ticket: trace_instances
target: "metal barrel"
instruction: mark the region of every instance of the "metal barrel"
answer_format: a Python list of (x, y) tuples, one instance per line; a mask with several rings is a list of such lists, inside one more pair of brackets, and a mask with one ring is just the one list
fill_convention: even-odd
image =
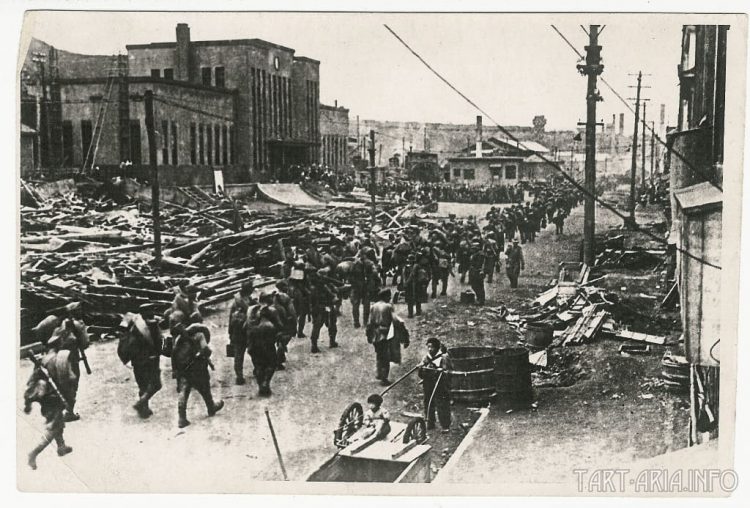
[(553, 327), (548, 323), (539, 322), (537, 323), (527, 323), (525, 336), (527, 344), (535, 348), (545, 348), (551, 344), (553, 340)]
[(512, 409), (528, 407), (532, 403), (533, 395), (531, 380), (531, 371), (529, 363), (527, 349), (518, 347), (497, 349), (494, 353), (494, 375), (497, 395), (496, 402), (502, 409)]
[(496, 392), (494, 375), (495, 367), (493, 354), (496, 349), (489, 347), (457, 347), (449, 349), (449, 355), (452, 365), (450, 378), (451, 393), (454, 401), (469, 402), (486, 402), (492, 399)]

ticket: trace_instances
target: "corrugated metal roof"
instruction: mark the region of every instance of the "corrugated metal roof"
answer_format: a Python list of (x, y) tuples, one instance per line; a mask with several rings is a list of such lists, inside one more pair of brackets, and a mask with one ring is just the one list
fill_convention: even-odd
[(723, 203), (723, 193), (714, 186), (708, 182), (702, 182), (702, 183), (676, 190), (674, 194), (682, 209), (686, 211), (697, 208)]

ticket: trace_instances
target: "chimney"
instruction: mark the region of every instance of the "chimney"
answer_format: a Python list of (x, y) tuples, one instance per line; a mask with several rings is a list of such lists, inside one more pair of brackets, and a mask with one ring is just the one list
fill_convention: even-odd
[(335, 99), (334, 102), (334, 108), (338, 108), (337, 99)]
[(476, 118), (476, 158), (482, 158), (482, 116), (478, 115)]
[(178, 23), (176, 27), (175, 76), (175, 80), (186, 81), (191, 81), (190, 64), (191, 43), (190, 42), (190, 30), (188, 24), (184, 23)]
[(665, 109), (665, 104), (661, 104), (660, 107), (660, 128), (659, 132), (662, 133), (664, 132), (664, 128), (666, 116)]
[(624, 113), (620, 113), (619, 122), (619, 132), (622, 136), (624, 133), (625, 116)]

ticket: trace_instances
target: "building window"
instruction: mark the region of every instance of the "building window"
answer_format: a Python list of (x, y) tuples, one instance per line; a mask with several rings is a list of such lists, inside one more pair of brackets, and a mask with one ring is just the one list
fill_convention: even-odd
[(474, 180), (475, 178), (475, 169), (473, 168), (467, 168), (463, 170), (464, 178), (466, 180)]
[(173, 80), (174, 78), (174, 72), (173, 68), (165, 68), (163, 72), (164, 74), (164, 78), (169, 80)]
[(73, 126), (71, 121), (63, 121), (62, 128), (63, 154), (63, 167), (71, 167), (73, 164)]
[(138, 165), (142, 164), (141, 137), (140, 120), (136, 119), (130, 121), (130, 160), (134, 165)]
[(162, 152), (162, 165), (169, 165), (169, 124), (167, 120), (162, 120), (161, 125)]
[(196, 124), (191, 122), (190, 127), (190, 160), (192, 165), (195, 165), (197, 161), (197, 141)]
[(454, 168), (453, 170), (453, 174), (454, 178), (461, 178), (461, 169), (459, 168)]
[(174, 122), (171, 123), (172, 143), (172, 164), (176, 166), (178, 163), (178, 135), (177, 124)]
[(204, 141), (204, 125), (200, 123), (199, 127), (198, 140), (199, 146), (199, 164), (205, 164)]
[(212, 166), (213, 162), (212, 152), (213, 146), (213, 127), (210, 125), (206, 125), (206, 140), (207, 164)]
[(508, 179), (516, 179), (517, 177), (517, 169), (515, 165), (510, 165), (505, 167), (505, 178)]
[(214, 149), (215, 157), (215, 162), (217, 165), (221, 164), (221, 158), (220, 160), (221, 150), (221, 130), (220, 125), (215, 125), (214, 130), (215, 151)]
[(696, 64), (696, 31), (690, 31), (687, 35), (686, 45), (685, 52), (685, 60), (683, 66), (683, 70), (686, 71), (694, 69)]
[(228, 158), (228, 129), (225, 124), (222, 128), (222, 162), (225, 166), (229, 163)]
[(81, 131), (82, 153), (82, 157), (84, 165), (93, 157), (92, 138), (93, 134), (92, 123), (90, 120), (81, 120)]
[(159, 69), (151, 69), (150, 74), (151, 72), (151, 77), (156, 78), (160, 78), (161, 76), (161, 70)]
[(225, 68), (222, 66), (215, 68), (214, 73), (215, 71), (215, 86), (219, 88), (225, 88)]
[(230, 126), (228, 130), (229, 130), (230, 147), (229, 154), (229, 163), (234, 165), (235, 161), (235, 148), (236, 140), (235, 129)]
[(202, 67), (201, 70), (202, 82), (203, 86), (211, 86), (211, 77), (212, 71), (210, 67)]

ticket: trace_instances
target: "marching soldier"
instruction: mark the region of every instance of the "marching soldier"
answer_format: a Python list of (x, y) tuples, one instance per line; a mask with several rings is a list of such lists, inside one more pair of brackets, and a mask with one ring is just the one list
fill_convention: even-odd
[(305, 277), (304, 263), (298, 263), (293, 270), (291, 275), (288, 280), (289, 294), (292, 299), (297, 317), (297, 338), (305, 338), (304, 327), (307, 320), (311, 319), (310, 302), (310, 290)]
[(436, 298), (438, 282), (442, 282), (441, 296), (446, 296), (447, 292), (448, 278), (451, 272), (451, 260), (449, 252), (444, 249), (444, 245), (442, 240), (437, 240), (432, 250), (435, 264), (434, 264), (432, 272), (432, 299)]
[(506, 274), (510, 282), (511, 288), (518, 288), (518, 279), (521, 270), (525, 269), (525, 264), (521, 247), (519, 246), (519, 242), (517, 238), (514, 238), (512, 245), (508, 245), (505, 253), (507, 257), (506, 266)]
[(224, 401), (214, 402), (210, 387), (210, 376), (209, 371), (211, 351), (208, 345), (210, 341), (210, 334), (207, 328), (198, 322), (199, 318), (194, 313), (191, 324), (186, 316), (180, 311), (174, 311), (170, 316), (170, 328), (174, 342), (171, 358), (172, 362), (173, 376), (177, 380), (178, 402), (178, 427), (183, 428), (190, 425), (186, 415), (188, 398), (193, 388), (200, 393), (205, 403), (209, 417), (213, 416), (224, 407)]
[(72, 422), (80, 419), (80, 415), (74, 412), (80, 377), (80, 361), (88, 362), (85, 358), (85, 351), (88, 347), (90, 342), (86, 327), (82, 320), (82, 308), (80, 302), (73, 302), (64, 307), (66, 315), (54, 331), (46, 345), (56, 350), (66, 350), (72, 376), (68, 383), (64, 383), (63, 395), (69, 403), (64, 413), (65, 422)]
[(147, 321), (139, 314), (125, 313), (119, 326), (120, 335), (117, 352), (119, 358), (124, 364), (131, 363), (138, 388), (138, 401), (132, 406), (144, 420), (154, 414), (149, 407), (149, 400), (162, 388), (160, 367), (161, 343), (161, 335), (158, 323), (154, 320)]
[(350, 298), (352, 307), (352, 313), (354, 328), (360, 328), (360, 305), (362, 306), (364, 323), (367, 323), (369, 318), (370, 303), (373, 291), (377, 292), (380, 280), (377, 266), (373, 261), (374, 251), (369, 247), (361, 250), (352, 267), (350, 278), (352, 289)]
[(41, 360), (35, 360), (35, 368), (28, 381), (26, 390), (24, 394), (24, 413), (30, 414), (34, 401), (39, 403), (42, 415), (45, 419), (45, 432), (41, 441), (28, 455), (28, 465), (33, 470), (37, 469), (36, 458), (53, 440), (57, 444), (57, 455), (61, 457), (73, 452), (72, 447), (66, 445), (63, 435), (65, 424), (64, 412), (67, 401), (63, 393), (71, 391), (68, 384), (72, 379), (68, 357), (70, 351), (50, 349)]
[(473, 249), (473, 253), (470, 258), (469, 265), (469, 283), (476, 296), (476, 303), (481, 306), (485, 304), (484, 272), (485, 260), (485, 255), (482, 249), (479, 241), (475, 241), (472, 245)]
[(245, 385), (244, 370), (244, 358), (247, 346), (247, 338), (244, 326), (248, 310), (253, 305), (257, 303), (252, 296), (254, 289), (253, 281), (247, 281), (242, 284), (240, 291), (234, 297), (229, 314), (229, 330), (230, 347), (232, 348), (235, 376), (235, 384), (240, 385)]
[(313, 272), (310, 279), (311, 287), (311, 309), (313, 325), (311, 336), (311, 353), (319, 353), (318, 341), (322, 327), (325, 325), (328, 329), (329, 341), (329, 348), (335, 348), (339, 346), (336, 341), (337, 329), (337, 321), (336, 302), (339, 300), (337, 290), (323, 280), (324, 273)]
[(258, 395), (271, 396), (270, 383), (278, 364), (276, 345), (279, 333), (284, 329), (278, 311), (274, 307), (274, 294), (265, 291), (260, 298), (259, 304), (255, 305), (249, 309), (246, 327), (248, 342), (248, 348), (254, 367), (253, 373), (258, 385)]
[(277, 291), (274, 297), (274, 308), (278, 312), (282, 326), (278, 333), (276, 370), (285, 370), (286, 353), (288, 350), (288, 345), (296, 330), (297, 324), (297, 317), (294, 305), (292, 299), (289, 295), (289, 288), (288, 284), (285, 280), (281, 280), (276, 285)]

